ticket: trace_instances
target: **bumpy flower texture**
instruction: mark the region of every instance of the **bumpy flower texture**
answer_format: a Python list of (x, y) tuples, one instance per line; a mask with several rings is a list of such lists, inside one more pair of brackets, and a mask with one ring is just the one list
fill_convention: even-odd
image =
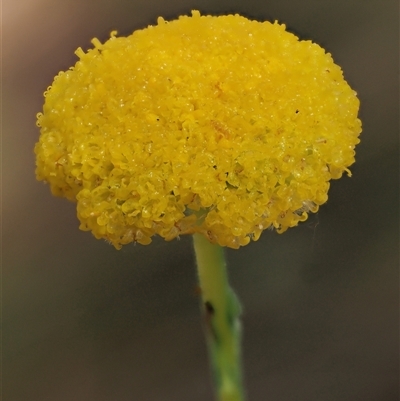
[(157, 25), (136, 31), (129, 37), (116, 37), (115, 31), (105, 43), (93, 38), (94, 47), (86, 52), (80, 48), (76, 51), (79, 61), (67, 71), (59, 73), (46, 92), (43, 113), (38, 113), (37, 124), (41, 129), (40, 139), (35, 148), (37, 159), (37, 178), (49, 182), (53, 193), (76, 202), (81, 229), (91, 231), (96, 238), (105, 238), (117, 248), (131, 242), (148, 244), (155, 233), (169, 241), (183, 234), (202, 232), (211, 242), (234, 248), (258, 239), (263, 230), (273, 226), (280, 233), (304, 220), (327, 200), (329, 181), (340, 177), (354, 161), (354, 149), (361, 131), (361, 121), (357, 118), (359, 103), (356, 94), (344, 80), (341, 69), (323, 49), (310, 41), (301, 41), (278, 23), (252, 21), (238, 15), (204, 16), (195, 11), (169, 23), (160, 17)]

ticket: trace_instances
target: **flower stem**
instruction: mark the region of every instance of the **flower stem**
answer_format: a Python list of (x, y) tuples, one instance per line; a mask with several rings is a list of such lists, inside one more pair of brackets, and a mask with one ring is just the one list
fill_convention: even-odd
[(241, 310), (240, 303), (229, 285), (223, 249), (220, 245), (210, 243), (206, 237), (200, 234), (194, 234), (194, 245), (202, 297), (202, 306), (205, 316), (207, 340), (218, 401), (244, 401), (241, 370), (240, 333), (240, 325), (239, 318)]

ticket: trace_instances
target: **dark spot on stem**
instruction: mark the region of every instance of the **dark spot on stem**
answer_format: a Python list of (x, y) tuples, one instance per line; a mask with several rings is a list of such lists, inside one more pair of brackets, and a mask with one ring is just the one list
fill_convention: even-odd
[(206, 311), (209, 316), (213, 316), (215, 314), (215, 310), (212, 304), (208, 301), (206, 301), (204, 305), (205, 305), (205, 307)]

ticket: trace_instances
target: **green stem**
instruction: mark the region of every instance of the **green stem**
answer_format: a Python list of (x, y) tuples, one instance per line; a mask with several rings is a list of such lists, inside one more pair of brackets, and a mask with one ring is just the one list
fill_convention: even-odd
[(207, 340), (213, 371), (218, 401), (244, 401), (241, 370), (240, 339), (240, 324), (239, 319), (241, 308), (238, 300), (229, 285), (228, 280), (223, 249), (219, 245), (211, 244), (206, 237), (200, 234), (194, 234), (194, 245), (198, 269), (198, 273), (202, 297), (202, 303), (205, 316)]

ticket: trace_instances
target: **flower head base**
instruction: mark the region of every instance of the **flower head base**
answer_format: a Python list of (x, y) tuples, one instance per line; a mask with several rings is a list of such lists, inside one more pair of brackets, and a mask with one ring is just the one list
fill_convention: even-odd
[(75, 52), (80, 59), (73, 68), (58, 75), (46, 93), (44, 111), (37, 116), (41, 134), (35, 149), (37, 156), (37, 178), (49, 182), (53, 193), (76, 202), (82, 230), (91, 230), (96, 237), (108, 239), (116, 248), (134, 241), (147, 245), (155, 233), (169, 240), (181, 234), (200, 232), (208, 236), (211, 242), (235, 248), (258, 239), (262, 231), (272, 225), (279, 233), (305, 220), (309, 211), (315, 212), (326, 200), (330, 179), (340, 177), (354, 161), (354, 151), (362, 125), (357, 117), (359, 103), (355, 93), (344, 80), (341, 70), (321, 47), (308, 41), (300, 41), (277, 23), (251, 21), (238, 15), (212, 17), (193, 12), (192, 17), (185, 16), (168, 23), (159, 17), (158, 25), (134, 32), (130, 37), (116, 37), (114, 32), (106, 43), (92, 40), (94, 48), (85, 53), (81, 48)]

